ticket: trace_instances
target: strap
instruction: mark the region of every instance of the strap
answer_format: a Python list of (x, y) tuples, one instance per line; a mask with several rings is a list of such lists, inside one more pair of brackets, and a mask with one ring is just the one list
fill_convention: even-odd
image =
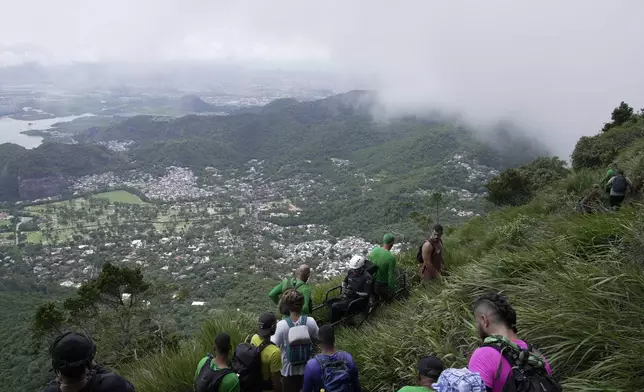
[(290, 317), (290, 316), (285, 319), (290, 329), (291, 328), (295, 326), (294, 323)]
[(274, 345), (274, 343), (268, 338), (269, 339), (265, 339), (258, 347), (259, 352), (261, 353), (264, 349), (270, 345)]
[(245, 342), (250, 344), (253, 336), (255, 335), (252, 333), (250, 334), (249, 334), (245, 341)]
[(301, 318), (301, 325), (302, 325), (306, 326), (307, 324), (307, 315), (302, 315)]

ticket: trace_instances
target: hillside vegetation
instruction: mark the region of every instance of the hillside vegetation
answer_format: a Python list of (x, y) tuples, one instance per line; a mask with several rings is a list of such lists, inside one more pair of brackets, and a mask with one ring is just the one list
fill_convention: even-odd
[[(604, 176), (606, 169), (577, 163), (574, 172), (539, 184), (530, 201), (523, 199), (514, 206), (472, 220), (445, 236), (446, 261), (450, 275), (433, 284), (414, 287), (410, 298), (381, 310), (367, 325), (359, 329), (343, 329), (339, 334), (337, 346), (352, 353), (358, 364), (362, 383), (367, 391), (391, 391), (414, 382), (416, 362), (420, 356), (429, 353), (438, 354), (449, 366), (464, 366), (477, 341), (471, 307), (472, 300), (481, 293), (495, 291), (504, 293), (517, 311), (519, 335), (533, 344), (549, 358), (556, 375), (567, 391), (639, 391), (644, 383), (644, 350), (641, 343), (644, 339), (644, 268), (641, 261), (644, 250), (644, 211), (640, 203), (631, 198), (619, 211), (585, 216), (574, 212), (573, 205), (590, 187)], [(163, 356), (153, 356), (121, 370), (134, 382), (139, 392), (174, 392), (190, 389), (197, 360), (209, 351), (215, 332), (228, 331), (237, 343), (255, 328), (254, 316), (235, 312), (216, 314), (194, 340)], [(615, 126), (596, 138), (617, 152), (610, 159), (635, 179), (643, 174), (641, 140), (633, 136), (642, 132), (642, 119), (638, 117), (631, 123)], [(401, 255), (399, 265), (415, 271), (415, 252)], [(614, 131), (616, 135), (628, 134), (634, 138), (629, 147), (621, 145), (623, 138), (607, 136)], [(575, 153), (589, 153), (578, 145)]]

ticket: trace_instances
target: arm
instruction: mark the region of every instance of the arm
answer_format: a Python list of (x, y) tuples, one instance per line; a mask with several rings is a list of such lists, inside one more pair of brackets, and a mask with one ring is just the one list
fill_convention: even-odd
[(274, 304), (278, 304), (279, 300), (279, 296), (282, 294), (283, 290), (283, 282), (281, 282), (270, 291), (269, 296), (274, 303)]
[(362, 392), (362, 391), (359, 379), (358, 370), (356, 365), (354, 361), (351, 357), (350, 354), (346, 354), (348, 355), (350, 360), (349, 363), (349, 367), (351, 382), (353, 388), (353, 392)]
[(391, 290), (395, 290), (396, 280), (395, 272), (396, 264), (396, 259), (397, 258), (392, 255), (392, 259), (389, 265), (388, 277), (389, 283), (388, 281), (388, 285)]
[(203, 358), (198, 364), (197, 369), (196, 369), (194, 378), (196, 381), (197, 377), (198, 379), (199, 373), (201, 369), (204, 365), (207, 359), (208, 358)]
[(277, 323), (276, 330), (275, 334), (271, 337), (271, 341), (278, 347), (282, 347), (284, 343), (283, 338), (284, 333), (283, 332), (283, 327), (286, 323), (286, 322), (282, 320)]
[[(314, 363), (317, 363), (315, 359), (312, 359), (307, 362), (304, 373), (304, 379), (303, 381), (302, 392), (316, 392), (315, 383), (314, 377), (322, 370), (316, 369)], [(275, 388), (274, 391), (278, 391)]]
[(311, 292), (310, 288), (307, 283), (306, 285), (302, 286), (302, 293), (304, 297), (304, 304), (302, 309), (302, 313), (305, 314), (309, 314), (310, 310), (309, 308), (311, 296)]
[(272, 383), (273, 387), (273, 391), (278, 391), (276, 392), (282, 391), (281, 376), (280, 372), (282, 367), (281, 352), (278, 350), (274, 350), (274, 351), (270, 358), (269, 363), (269, 369)]
[(433, 247), (429, 241), (423, 245), (422, 253), (423, 261), (423, 268), (428, 269), (432, 271), (432, 275), (436, 276), (438, 272), (434, 267), (432, 263), (432, 259)]

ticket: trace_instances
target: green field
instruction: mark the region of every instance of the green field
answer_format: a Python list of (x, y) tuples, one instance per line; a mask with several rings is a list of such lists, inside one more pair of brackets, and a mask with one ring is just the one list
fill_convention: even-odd
[(33, 232), (28, 232), (27, 237), (27, 242), (34, 243), (42, 243), (43, 237), (41, 232), (39, 231), (35, 231)]
[(0, 220), (0, 227), (5, 226), (10, 226), (10, 224), (11, 224), (9, 220)]
[(115, 191), (102, 193), (94, 195), (91, 197), (102, 199), (106, 199), (110, 201), (115, 203), (134, 204), (148, 204), (141, 200), (138, 196), (123, 190), (118, 190), (120, 191)]

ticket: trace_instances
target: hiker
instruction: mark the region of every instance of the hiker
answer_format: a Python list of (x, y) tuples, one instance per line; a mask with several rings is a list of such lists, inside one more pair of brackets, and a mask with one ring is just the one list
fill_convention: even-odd
[[(479, 373), (489, 392), (502, 392), (507, 381), (517, 388), (512, 390), (533, 390), (524, 388), (523, 383), (540, 383), (530, 385), (541, 385), (541, 392), (560, 392), (562, 387), (551, 377), (552, 371), (544, 357), (525, 342), (517, 337), (516, 318), (516, 313), (505, 297), (497, 294), (486, 294), (479, 297), (474, 303), (474, 312), (478, 334), (483, 341), (483, 345), (474, 351), (469, 361), (468, 367), (470, 371)], [(525, 376), (515, 377), (514, 372), (520, 373), (525, 371)], [(528, 356), (528, 362), (524, 363), (518, 358)]]
[(445, 272), (445, 266), (442, 253), (443, 247), (442, 236), (443, 232), (443, 228), (439, 223), (433, 227), (432, 233), (426, 241), (420, 246), (417, 256), (417, 261), (421, 264), (419, 270), (421, 278), (425, 281), (429, 281), (437, 277)]
[(599, 184), (594, 184), (593, 187), (587, 195), (580, 200), (579, 204), (581, 212), (586, 213), (593, 213), (597, 208), (601, 195), (601, 188)]
[(321, 353), (308, 361), (305, 370), (302, 392), (318, 392), (323, 389), (326, 392), (361, 392), (361, 388), (358, 375), (358, 370), (352, 357), (348, 352), (335, 350), (335, 341), (334, 328), (330, 325), (325, 325), (319, 328), (318, 338), (320, 343)]
[(616, 174), (616, 166), (613, 162), (608, 168), (607, 172), (605, 176), (601, 181), (600, 184), (602, 184), (602, 186), (606, 186), (607, 185), (609, 180)]
[(373, 288), (373, 278), (365, 269), (365, 257), (358, 255), (354, 255), (349, 263), (349, 270), (342, 284), (341, 299), (331, 303), (331, 323), (339, 321), (344, 315), (366, 309), (369, 305), (369, 300), (372, 294)]
[(632, 183), (630, 179), (624, 176), (623, 170), (617, 170), (616, 174), (608, 181), (607, 186), (607, 190), (609, 190), (609, 203), (610, 207), (614, 209), (618, 209), (621, 205), (625, 197), (626, 193), (629, 188), (632, 189)]
[(228, 367), (228, 361), (232, 343), (230, 337), (227, 333), (221, 332), (216, 335), (212, 349), (216, 356), (214, 356), (210, 353), (199, 361), (195, 375), (195, 392), (240, 392), (240, 385), (238, 376), (232, 369)]
[[(285, 279), (276, 286), (270, 291), (269, 296), (275, 304), (279, 304), (280, 297), (288, 288), (293, 288), (304, 295), (304, 305), (301, 313), (308, 315), (312, 309), (311, 292), (309, 285), (307, 283), (310, 276), (310, 269), (308, 265), (302, 263), (296, 271), (295, 277), (290, 277)], [(280, 305), (280, 313), (285, 316), (289, 314), (288, 310), (284, 308)]]
[(96, 347), (92, 340), (84, 335), (72, 332), (68, 332), (57, 337), (49, 349), (52, 366), (57, 378), (44, 388), (42, 392), (135, 392), (133, 385), (120, 375), (111, 372), (95, 363)]
[[(277, 325), (277, 319), (274, 313), (268, 312), (260, 315), (258, 322), (258, 332), (252, 336), (250, 342), (259, 349), (261, 363), (262, 391), (271, 391), (282, 392), (281, 374), (282, 362), (280, 349), (270, 340), (271, 336), (275, 334)], [(242, 392), (245, 390), (242, 387)]]
[(445, 367), (442, 361), (434, 355), (428, 355), (421, 358), (418, 364), (418, 373), (417, 386), (405, 386), (398, 390), (398, 392), (421, 392), (434, 391), (432, 384), (436, 383)]
[(375, 286), (374, 291), (381, 299), (386, 301), (390, 300), (395, 292), (396, 276), (395, 277), (396, 259), (391, 251), (395, 241), (394, 236), (388, 233), (383, 236), (382, 246), (374, 248), (369, 256), (369, 259), (378, 266), (375, 276)]
[(282, 364), (281, 372), (282, 378), (282, 392), (298, 392), (302, 390), (304, 372), (307, 361), (312, 357), (313, 345), (314, 341), (318, 339), (318, 326), (315, 320), (311, 317), (301, 314), (304, 303), (304, 296), (293, 288), (285, 291), (282, 296), (281, 300), (289, 312), (289, 316), (277, 323), (275, 334), (271, 338), (272, 342), (280, 348)]

